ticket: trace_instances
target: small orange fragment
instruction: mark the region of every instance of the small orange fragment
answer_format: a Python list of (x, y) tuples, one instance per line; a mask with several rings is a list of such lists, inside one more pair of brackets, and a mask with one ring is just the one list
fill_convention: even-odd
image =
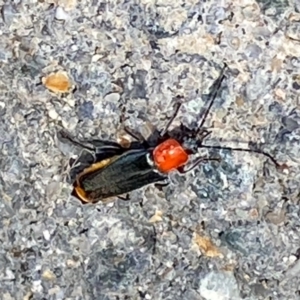
[(42, 82), (46, 88), (53, 92), (60, 93), (65, 93), (69, 91), (71, 87), (71, 82), (68, 77), (66, 72), (61, 71), (57, 71), (59, 72), (54, 73), (42, 78)]
[(220, 251), (212, 242), (208, 237), (200, 236), (199, 234), (195, 233), (194, 232), (193, 241), (199, 248), (207, 257), (222, 257), (222, 253)]
[(150, 223), (154, 223), (162, 221), (163, 212), (158, 210), (157, 209), (155, 213), (149, 220)]

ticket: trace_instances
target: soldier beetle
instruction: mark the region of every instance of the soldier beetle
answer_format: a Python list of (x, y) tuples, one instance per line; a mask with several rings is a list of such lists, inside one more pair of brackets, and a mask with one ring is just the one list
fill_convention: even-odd
[(84, 162), (89, 165), (76, 175), (73, 185), (73, 190), (72, 195), (76, 197), (84, 203), (109, 202), (112, 198), (117, 197), (129, 201), (128, 197), (124, 199), (122, 195), (128, 195), (129, 192), (143, 187), (149, 184), (158, 183), (167, 180), (170, 172), (176, 170), (182, 174), (189, 172), (201, 163), (215, 160), (219, 161), (219, 158), (202, 157), (198, 158), (188, 166), (189, 156), (197, 153), (199, 148), (220, 149), (249, 152), (261, 154), (267, 157), (274, 163), (277, 168), (282, 167), (271, 155), (260, 150), (203, 145), (203, 141), (211, 132), (202, 128), (205, 121), (225, 77), (224, 72), (227, 66), (226, 64), (222, 70), (220, 75), (213, 86), (213, 91), (208, 106), (198, 127), (194, 130), (189, 130), (189, 133), (179, 140), (170, 137), (169, 128), (177, 115), (181, 105), (180, 101), (177, 103), (176, 108), (171, 118), (165, 128), (160, 134), (159, 142), (152, 148), (147, 141), (142, 140), (125, 127), (125, 131), (138, 142), (139, 147), (135, 148), (126, 148), (119, 144), (114, 142), (102, 141), (94, 141), (90, 143), (94, 146), (90, 148), (72, 138), (66, 133), (62, 131), (62, 135), (73, 143), (77, 144), (95, 153), (94, 158), (90, 163)]

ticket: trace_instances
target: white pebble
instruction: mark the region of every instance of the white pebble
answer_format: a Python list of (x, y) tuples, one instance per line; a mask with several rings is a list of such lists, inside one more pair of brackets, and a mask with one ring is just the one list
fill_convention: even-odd
[(117, 93), (112, 93), (105, 96), (105, 101), (112, 102), (116, 102), (120, 99), (120, 95)]
[(69, 16), (64, 10), (62, 7), (58, 6), (56, 10), (55, 17), (57, 20), (61, 20), (64, 21), (68, 19), (69, 17)]
[(49, 241), (50, 239), (50, 234), (48, 230), (44, 230), (46, 231), (43, 231), (43, 235), (45, 239), (45, 240)]
[(49, 117), (54, 120), (57, 120), (59, 116), (55, 110), (56, 109), (50, 109), (48, 115), (49, 113)]

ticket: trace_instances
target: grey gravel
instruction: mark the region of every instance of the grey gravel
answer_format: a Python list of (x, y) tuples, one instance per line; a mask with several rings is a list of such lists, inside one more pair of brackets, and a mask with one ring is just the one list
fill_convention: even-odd
[[(0, 173), (0, 298), (4, 300), (73, 299), (115, 300), (120, 299), (255, 300), (300, 299), (299, 257), (300, 241), (299, 175), (300, 139), (299, 99), (300, 91), (300, 8), (299, 1), (278, 0), (274, 1), (203, 1), (185, 0), (173, 1), (125, 0), (101, 2), (97, 1), (56, 0), (0, 1), (0, 91)], [(225, 62), (229, 65), (224, 83), (205, 124), (212, 132), (206, 144), (247, 147), (256, 147), (272, 155), (281, 163), (286, 163), (290, 169), (280, 172), (265, 156), (225, 150), (209, 152), (222, 158), (221, 163), (212, 162), (201, 166), (183, 177), (175, 172), (170, 175), (170, 185), (160, 190), (151, 185), (130, 193), (130, 201), (117, 200), (109, 204), (83, 205), (71, 195), (69, 159), (78, 159), (81, 150), (60, 139), (58, 134), (62, 129), (83, 140), (100, 138), (116, 141), (128, 139), (119, 120), (125, 112), (125, 126), (148, 137), (155, 128), (162, 129), (173, 112), (176, 96), (183, 96), (184, 104), (174, 124), (195, 128), (207, 101), (207, 94)], [(66, 71), (74, 88), (65, 93), (52, 93), (41, 83), (43, 78), (56, 71)], [(195, 233), (199, 238), (207, 236), (219, 255), (210, 255), (206, 246), (194, 240)]]

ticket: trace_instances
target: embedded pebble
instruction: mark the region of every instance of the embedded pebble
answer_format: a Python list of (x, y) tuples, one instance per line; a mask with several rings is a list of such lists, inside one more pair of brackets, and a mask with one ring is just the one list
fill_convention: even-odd
[(238, 286), (233, 274), (229, 272), (209, 272), (201, 281), (199, 291), (202, 297), (206, 300), (240, 300), (242, 299), (239, 294)]
[(17, 16), (17, 12), (13, 4), (11, 4), (7, 3), (9, 4), (4, 4), (1, 9), (1, 13), (3, 20), (8, 26), (11, 25), (11, 24)]
[(55, 109), (50, 109), (48, 113), (50, 118), (54, 120), (56, 120), (60, 117), (59, 116)]
[(62, 20), (64, 21), (68, 19), (69, 17), (68, 13), (66, 13), (64, 9), (61, 7), (59, 6), (56, 8), (55, 17), (57, 20)]
[(105, 101), (114, 103), (118, 102), (119, 98), (120, 100), (120, 95), (117, 93), (111, 93), (105, 96)]

